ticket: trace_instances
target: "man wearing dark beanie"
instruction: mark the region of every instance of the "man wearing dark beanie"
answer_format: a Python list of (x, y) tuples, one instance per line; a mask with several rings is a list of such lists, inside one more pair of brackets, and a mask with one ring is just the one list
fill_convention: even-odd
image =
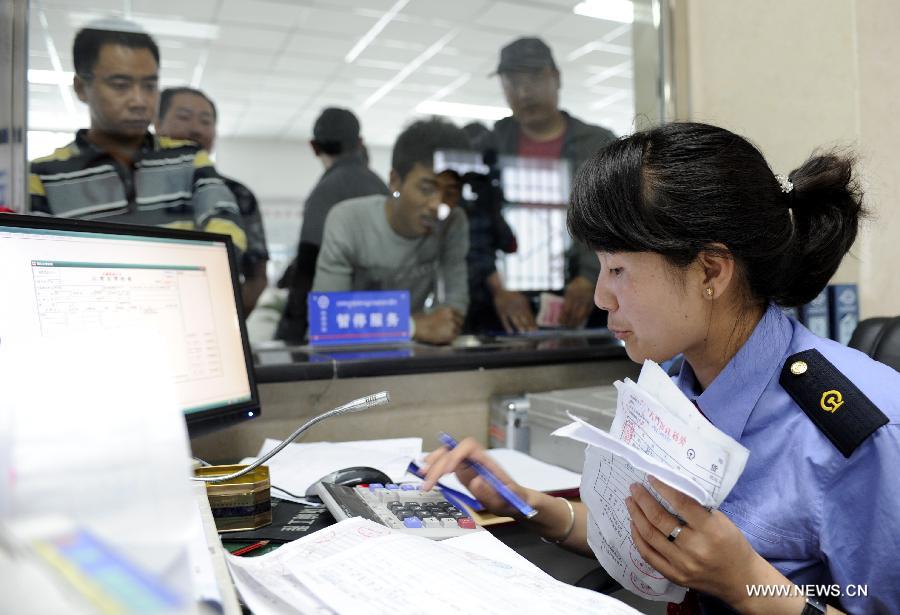
[(300, 343), (305, 339), (307, 328), (307, 296), (311, 289), (322, 239), (325, 220), (333, 205), (344, 200), (374, 194), (388, 195), (389, 191), (384, 182), (368, 168), (368, 161), (360, 135), (360, 125), (358, 119), (350, 110), (331, 107), (324, 110), (314, 124), (311, 146), (325, 170), (305, 201), (297, 255), (279, 282), (279, 287), (289, 289), (288, 299), (274, 337), (293, 343)]
[[(570, 170), (574, 174), (591, 155), (616, 138), (607, 128), (585, 123), (559, 108), (560, 73), (547, 44), (538, 37), (521, 37), (502, 48), (496, 73), (500, 78), (502, 89), (513, 115), (496, 122), (491, 133), (475, 144), (481, 150), (494, 149), (498, 154), (524, 157), (564, 159), (570, 161)], [(605, 325), (605, 313), (593, 307), (593, 293), (599, 270), (599, 265), (595, 254), (577, 241), (569, 254), (561, 324), (571, 327), (581, 326), (594, 311), (600, 322), (591, 317), (590, 325)], [(504, 290), (498, 274), (488, 279), (488, 285), (495, 296), (495, 304), (501, 305), (497, 297), (514, 294)]]

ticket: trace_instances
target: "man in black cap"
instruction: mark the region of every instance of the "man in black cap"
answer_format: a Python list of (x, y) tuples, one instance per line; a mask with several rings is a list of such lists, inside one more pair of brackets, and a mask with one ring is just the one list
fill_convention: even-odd
[[(531, 157), (569, 160), (573, 174), (595, 152), (616, 138), (610, 131), (602, 127), (588, 124), (559, 109), (560, 74), (549, 47), (541, 39), (534, 37), (522, 37), (503, 47), (496, 72), (499, 76), (505, 97), (514, 115), (496, 122), (490, 135), (478, 143), (481, 150), (495, 149), (498, 154)], [(595, 254), (584, 245), (576, 242), (570, 255), (561, 321), (564, 326), (577, 327), (584, 323), (594, 310), (593, 299), (594, 288), (599, 272), (599, 264)], [(498, 276), (494, 276), (492, 289), (499, 293), (510, 294), (503, 289)], [(595, 310), (601, 319), (604, 313)]]
[(307, 332), (307, 296), (311, 289), (322, 239), (325, 220), (332, 207), (337, 203), (348, 199), (375, 194), (389, 195), (389, 191), (384, 182), (368, 168), (368, 160), (360, 134), (360, 122), (350, 110), (331, 107), (324, 110), (314, 124), (311, 147), (322, 163), (325, 171), (306, 199), (297, 255), (279, 283), (279, 287), (290, 289), (287, 302), (274, 337), (290, 342), (302, 342)]

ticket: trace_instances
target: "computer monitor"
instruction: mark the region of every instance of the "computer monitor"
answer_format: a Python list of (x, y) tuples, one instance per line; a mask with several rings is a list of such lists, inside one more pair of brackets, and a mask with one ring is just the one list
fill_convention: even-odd
[(201, 232), (35, 216), (0, 214), (0, 286), (4, 295), (0, 303), (0, 338), (6, 349), (42, 338), (65, 334), (122, 329), (146, 331), (163, 340), (174, 372), (176, 394), (192, 437), (260, 414), (260, 407), (240, 298), (234, 253), (229, 236)]

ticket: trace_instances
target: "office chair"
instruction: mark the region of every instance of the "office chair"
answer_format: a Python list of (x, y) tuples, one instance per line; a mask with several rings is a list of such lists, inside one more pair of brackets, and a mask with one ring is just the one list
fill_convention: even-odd
[(874, 359), (900, 371), (900, 316), (893, 317), (878, 317), (866, 319), (859, 323), (847, 345), (865, 353)]

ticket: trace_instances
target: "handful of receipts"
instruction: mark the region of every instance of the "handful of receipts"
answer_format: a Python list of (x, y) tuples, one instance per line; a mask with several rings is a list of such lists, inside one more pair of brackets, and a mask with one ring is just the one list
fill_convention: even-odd
[(588, 510), (588, 542), (599, 562), (623, 587), (646, 599), (681, 603), (687, 590), (669, 581), (642, 559), (632, 540), (628, 512), (624, 502), (632, 483), (642, 483), (670, 513), (672, 508), (650, 486), (647, 480), (648, 473), (689, 496), (707, 508), (716, 508), (724, 501), (743, 471), (749, 454), (748, 450), (712, 425), (684, 395), (655, 362), (646, 360), (637, 383), (627, 379), (614, 383), (618, 391), (617, 410), (609, 434), (572, 415), (573, 423), (557, 429), (552, 435), (568, 437), (587, 445), (580, 494)]

